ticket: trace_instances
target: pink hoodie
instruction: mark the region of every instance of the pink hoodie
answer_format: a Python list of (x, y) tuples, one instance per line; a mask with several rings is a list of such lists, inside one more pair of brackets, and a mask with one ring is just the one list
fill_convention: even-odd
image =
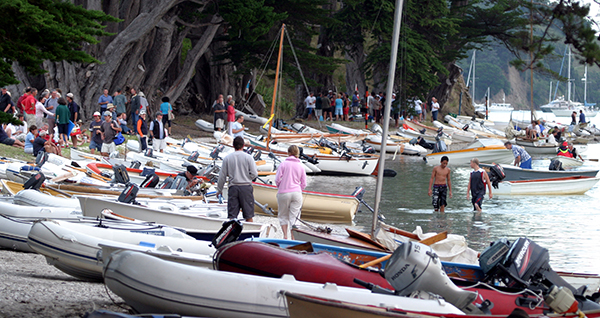
[(275, 180), (275, 182), (278, 188), (278, 193), (301, 192), (306, 186), (306, 173), (299, 159), (293, 156), (289, 156), (281, 163), (277, 169)]

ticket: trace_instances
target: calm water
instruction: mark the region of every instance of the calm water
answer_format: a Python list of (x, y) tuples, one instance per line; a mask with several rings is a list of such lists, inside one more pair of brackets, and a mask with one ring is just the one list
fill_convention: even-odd
[[(389, 155), (385, 167), (394, 170), (399, 174), (393, 178), (384, 178), (381, 206), (381, 212), (386, 218), (386, 222), (399, 228), (411, 231), (417, 226), (421, 226), (425, 232), (439, 232), (444, 231), (465, 236), (470, 247), (480, 251), (498, 238), (506, 237), (511, 240), (523, 236), (527, 236), (550, 251), (550, 263), (557, 270), (596, 273), (600, 273), (600, 189), (598, 185), (583, 195), (569, 196), (507, 196), (488, 199), (487, 194), (483, 206), (483, 214), (476, 216), (470, 203), (466, 198), (466, 191), (470, 167), (454, 167), (450, 164), (452, 171), (453, 198), (449, 198), (445, 214), (434, 212), (427, 191), (432, 168), (424, 163), (421, 157), (398, 156), (393, 161)], [(371, 177), (337, 177), (315, 176), (310, 178), (308, 190), (336, 193), (351, 194), (356, 186), (363, 186), (366, 190), (365, 201), (373, 207), (376, 179)], [(356, 215), (355, 223), (369, 230), (372, 222), (372, 214), (363, 206), (362, 212)], [(584, 154), (594, 158), (600, 157), (600, 145), (590, 145), (588, 151)], [(585, 168), (600, 168), (597, 162), (586, 162)], [(538, 166), (546, 165), (546, 162), (533, 162)]]

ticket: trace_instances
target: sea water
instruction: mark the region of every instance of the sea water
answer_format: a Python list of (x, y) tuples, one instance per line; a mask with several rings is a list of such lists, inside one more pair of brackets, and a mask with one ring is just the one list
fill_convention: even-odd
[[(470, 200), (466, 199), (468, 180), (471, 169), (466, 166), (456, 167), (450, 162), (453, 197), (448, 199), (448, 205), (445, 213), (434, 212), (428, 192), (429, 183), (433, 166), (426, 165), (422, 157), (398, 156), (392, 161), (392, 155), (387, 155), (385, 168), (396, 170), (397, 177), (384, 177), (380, 210), (386, 219), (386, 223), (408, 231), (413, 231), (416, 226), (421, 226), (424, 232), (447, 232), (465, 236), (469, 246), (477, 251), (481, 251), (495, 240), (505, 237), (512, 241), (520, 237), (527, 237), (549, 250), (551, 266), (556, 270), (600, 274), (600, 186), (596, 186), (583, 195), (555, 196), (551, 195), (519, 196), (496, 196), (491, 199), (486, 195), (483, 205), (483, 214), (474, 213)], [(373, 208), (376, 182), (375, 177), (347, 177), (315, 176), (309, 178), (308, 190), (344, 194), (351, 194), (355, 187), (360, 186), (366, 188), (365, 201)], [(368, 232), (372, 223), (372, 213), (363, 205), (355, 220), (356, 225), (361, 226)], [(584, 156), (600, 158), (600, 144), (590, 144)], [(582, 169), (600, 169), (599, 162), (586, 161)], [(534, 166), (541, 169), (550, 161), (534, 161)]]

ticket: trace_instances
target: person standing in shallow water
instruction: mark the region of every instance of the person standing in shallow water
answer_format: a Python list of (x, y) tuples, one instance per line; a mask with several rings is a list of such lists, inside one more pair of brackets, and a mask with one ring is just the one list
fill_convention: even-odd
[(428, 195), (432, 197), (432, 204), (435, 211), (445, 212), (445, 208), (447, 204), (446, 198), (448, 193), (450, 198), (452, 198), (451, 180), (450, 175), (451, 170), (447, 167), (449, 159), (447, 156), (443, 156), (441, 160), (439, 165), (433, 168), (432, 174), (430, 180), (429, 186)]
[(479, 161), (476, 157), (470, 160), (470, 165), (473, 170), (470, 175), (467, 192), (467, 201), (470, 194), (472, 197), (471, 201), (475, 210), (478, 212), (482, 211), (481, 207), (486, 191), (486, 184), (489, 190), (489, 198), (492, 199), (492, 188), (488, 173), (479, 167)]

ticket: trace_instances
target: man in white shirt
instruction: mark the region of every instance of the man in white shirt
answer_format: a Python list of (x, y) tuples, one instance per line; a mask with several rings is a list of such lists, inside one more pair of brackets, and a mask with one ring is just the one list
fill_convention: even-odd
[(438, 113), (440, 106), (435, 97), (432, 97), (432, 121), (438, 120), (437, 119)]
[(310, 92), (310, 95), (305, 99), (305, 103), (308, 114), (308, 120), (311, 120), (312, 118), (312, 114), (314, 111), (316, 104), (316, 97), (315, 97), (313, 92)]

